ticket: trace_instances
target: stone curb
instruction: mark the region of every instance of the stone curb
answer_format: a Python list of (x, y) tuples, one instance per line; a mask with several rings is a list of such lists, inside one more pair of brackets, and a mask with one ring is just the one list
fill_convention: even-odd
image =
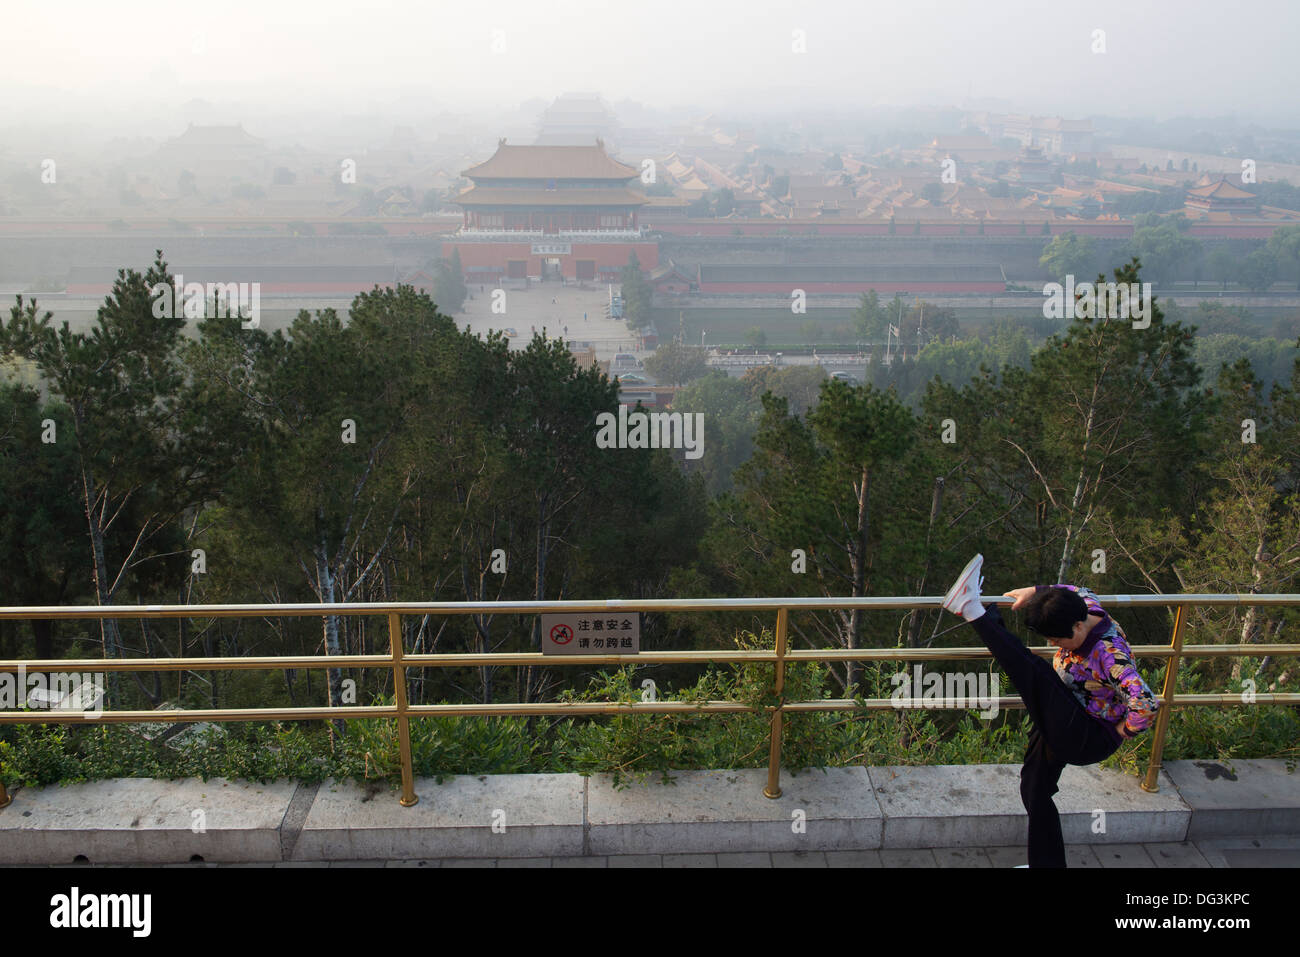
[[(12, 805), (0, 811), (0, 864), (148, 863), (399, 860), (454, 858), (528, 859), (561, 857), (1021, 846), (1026, 840), (1026, 819), (1019, 798), (1019, 765), (836, 767), (782, 775), (783, 794), (775, 800), (764, 797), (765, 769), (672, 772), (670, 785), (657, 774), (615, 785), (610, 774), (489, 775), (416, 780), (417, 806), (402, 808), (390, 787), (329, 780), (313, 790), (285, 780), (262, 785), (237, 781), (120, 779), (14, 792)], [(1067, 844), (1125, 845), (1300, 834), (1300, 774), (1288, 772), (1285, 761), (1171, 761), (1161, 773), (1158, 793), (1143, 792), (1135, 777), (1093, 767), (1067, 767), (1056, 799)]]

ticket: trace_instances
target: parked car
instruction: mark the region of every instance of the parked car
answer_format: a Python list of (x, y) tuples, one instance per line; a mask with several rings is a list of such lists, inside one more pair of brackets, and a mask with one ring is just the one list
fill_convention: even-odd
[(628, 353), (619, 353), (615, 355), (611, 368), (615, 370), (626, 369), (638, 369), (642, 368), (642, 363), (638, 361), (635, 355)]

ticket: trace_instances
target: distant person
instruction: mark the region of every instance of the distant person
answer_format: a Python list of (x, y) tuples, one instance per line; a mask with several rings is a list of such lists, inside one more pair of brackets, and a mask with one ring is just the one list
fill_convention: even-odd
[(588, 320), (587, 319), (588, 317), (586, 312), (584, 312), (583, 319), (584, 317), (584, 322)]
[(1058, 811), (1052, 799), (1065, 765), (1094, 765), (1113, 754), (1122, 742), (1147, 730), (1159, 704), (1134, 665), (1125, 633), (1100, 605), (1095, 594), (1083, 587), (1062, 584), (1020, 588), (1004, 594), (1013, 599), (1012, 610), (1024, 610), (1026, 625), (1057, 648), (1052, 665), (1033, 653), (1003, 625), (997, 605), (982, 604), (982, 555), (975, 556), (946, 595), (941, 607), (968, 620), (1018, 690), (1033, 723), (1021, 773), (1020, 793), (1028, 815), (1028, 868), (1067, 866)]

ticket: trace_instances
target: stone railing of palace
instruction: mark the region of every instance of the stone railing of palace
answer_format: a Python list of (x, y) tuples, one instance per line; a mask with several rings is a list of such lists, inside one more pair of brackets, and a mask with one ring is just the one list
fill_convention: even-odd
[(604, 241), (624, 241), (644, 238), (650, 231), (649, 226), (643, 226), (638, 229), (572, 229), (549, 232), (539, 229), (504, 229), (462, 228), (453, 235), (458, 239), (492, 241), (577, 241), (581, 242)]

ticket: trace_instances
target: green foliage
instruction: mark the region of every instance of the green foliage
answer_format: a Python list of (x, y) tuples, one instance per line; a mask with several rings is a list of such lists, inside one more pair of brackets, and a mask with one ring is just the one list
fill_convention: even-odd
[[(1069, 577), (1101, 590), (1294, 591), (1300, 507), (1300, 368), (1292, 341), (1246, 339), (1257, 320), (1216, 303), (1153, 317), (1147, 330), (1122, 321), (1080, 319), (1033, 351), (1025, 323), (1002, 322), (965, 341), (952, 311), (862, 296), (850, 331), (878, 343), (896, 322), (909, 357), (869, 370), (872, 385), (852, 389), (815, 366), (761, 367), (736, 380), (699, 366), (699, 351), (667, 342), (660, 355), (691, 363), (673, 407), (705, 414), (706, 459), (680, 464), (667, 451), (597, 448), (595, 416), (617, 409), (617, 387), (597, 369), (581, 369), (560, 341), (536, 339), (524, 350), (464, 333), (425, 296), (408, 287), (359, 295), (346, 315), (303, 315), (274, 335), (219, 318), (194, 324), (152, 315), (150, 285), (168, 277), (161, 257), (147, 273), (123, 273), (90, 335), (79, 337), (22, 299), (0, 331), (0, 347), (27, 383), (0, 385), (0, 604), (95, 602), (97, 574), (134, 602), (546, 600), (615, 596), (935, 594), (975, 549), (1007, 585)], [(333, 736), (321, 723), (230, 725), (157, 744), (129, 726), (0, 726), (0, 776), (12, 786), (110, 776), (347, 777), (391, 784), (398, 773), (395, 721), (349, 719)], [(417, 774), (613, 771), (622, 779), (689, 768), (762, 767), (770, 724), (766, 714), (705, 715), (677, 714), (411, 720)], [(670, 666), (581, 671), (539, 667), (412, 669), (412, 702), (638, 701), (642, 677), (655, 678), (663, 701), (773, 703), (771, 666)], [(788, 714), (783, 751), (788, 768), (1018, 759), (1024, 716), (892, 712)], [(386, 651), (387, 623), (381, 617), (130, 623), (113, 653), (236, 656)], [(147, 673), (119, 690), (122, 702), (141, 707), (305, 706), (336, 700), (346, 675), (365, 701), (392, 701), (389, 671), (261, 672)], [(1298, 611), (1222, 609), (1194, 615), (1188, 641), (1257, 641), (1258, 658), (1187, 663), (1184, 688), (1285, 690), (1295, 678), (1291, 662), (1269, 660), (1265, 647), (1300, 624)], [(1179, 710), (1172, 724), (1169, 757), (1295, 756), (1295, 710), (1261, 708)], [(791, 644), (800, 647), (943, 647), (945, 625), (935, 612), (792, 615)], [(402, 619), (404, 647), (419, 652), (532, 651), (539, 640), (535, 616), (502, 614)], [(644, 648), (771, 648), (771, 633), (734, 615), (645, 615)], [(889, 697), (889, 666), (792, 665), (786, 698)], [(97, 627), (64, 622), (44, 633), (26, 623), (0, 629), (0, 658), (41, 649), (74, 656), (102, 640)], [(82, 484), (86, 467), (115, 521), (100, 523), (105, 560), (95, 559)], [(1168, 633), (1166, 614), (1134, 609), (1123, 621), (1136, 644)], [(1150, 744), (1140, 738), (1112, 762), (1133, 768)], [(190, 548), (206, 548), (207, 573), (189, 574)], [(1094, 573), (1087, 560), (1094, 547), (1108, 550), (1110, 569)], [(1240, 422), (1256, 419), (1259, 442), (1243, 448)], [(45, 418), (58, 424), (58, 444), (39, 441)], [(1183, 235), (1175, 218), (1142, 228)], [(623, 293), (645, 283), (633, 261)], [(956, 423), (956, 444), (939, 438), (947, 419)], [(356, 443), (341, 440), (343, 419), (354, 421)], [(1197, 342), (1180, 316), (1211, 333)], [(1139, 281), (1134, 263), (1115, 278)], [(844, 309), (822, 323), (849, 322)]]
[(1081, 237), (1071, 232), (1055, 236), (1045, 247), (1039, 261), (1041, 265), (1048, 269), (1057, 281), (1064, 282), (1067, 275), (1074, 275), (1079, 282), (1094, 272), (1098, 258), (1095, 242), (1089, 237)]
[(644, 277), (636, 254), (634, 250), (630, 255), (628, 265), (623, 268), (620, 277), (620, 289), (624, 304), (624, 316), (628, 329), (635, 331), (646, 328), (652, 320), (652, 288)]
[(1185, 221), (1175, 214), (1175, 218), (1162, 220), (1159, 225), (1137, 225), (1130, 246), (1133, 256), (1140, 260), (1147, 273), (1160, 284), (1170, 284), (1200, 256), (1202, 244), (1184, 234)]
[(697, 380), (708, 373), (707, 351), (704, 347), (688, 346), (674, 339), (660, 345), (656, 351), (644, 360), (646, 370), (660, 382), (675, 385), (681, 385)]
[(1240, 278), (1247, 288), (1256, 293), (1266, 292), (1278, 277), (1278, 263), (1277, 256), (1267, 248), (1256, 250), (1248, 255), (1240, 267)]
[(434, 264), (433, 297), (436, 304), (446, 313), (460, 312), (468, 295), (458, 249), (453, 248), (451, 259), (440, 259)]
[[(1289, 276), (1297, 281), (1297, 288), (1300, 289), (1300, 226), (1292, 225), (1277, 228), (1270, 237), (1266, 248), (1279, 270), (1285, 270)], [(1250, 256), (1246, 262), (1250, 263)]]

